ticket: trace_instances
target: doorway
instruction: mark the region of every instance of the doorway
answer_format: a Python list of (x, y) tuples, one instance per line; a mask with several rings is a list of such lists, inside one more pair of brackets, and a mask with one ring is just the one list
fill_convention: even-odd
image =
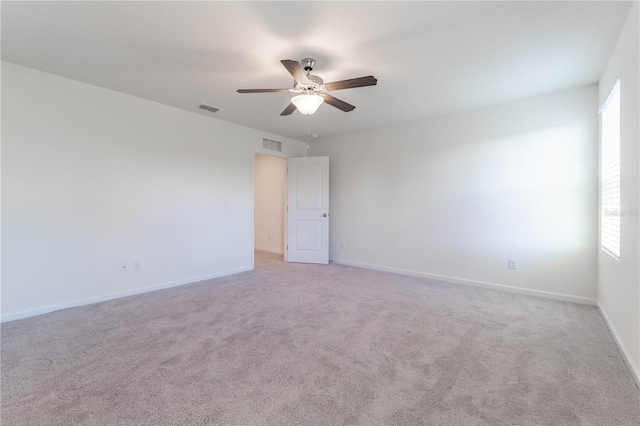
[(285, 256), (286, 242), (286, 208), (287, 186), (287, 159), (271, 155), (254, 153), (254, 250)]

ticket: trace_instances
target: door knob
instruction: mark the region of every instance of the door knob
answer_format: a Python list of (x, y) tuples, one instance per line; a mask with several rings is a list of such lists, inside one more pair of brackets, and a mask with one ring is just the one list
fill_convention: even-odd
[(324, 212), (323, 217), (327, 217), (328, 216), (326, 212), (325, 214)]

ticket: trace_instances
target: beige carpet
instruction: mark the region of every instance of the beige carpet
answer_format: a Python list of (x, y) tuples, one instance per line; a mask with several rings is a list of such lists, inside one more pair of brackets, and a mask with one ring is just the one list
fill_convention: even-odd
[(591, 307), (336, 265), (284, 264), (277, 255), (257, 254), (256, 271), (2, 324), (2, 425), (82, 425), (289, 424), (320, 425), (361, 424), (522, 425), (638, 425), (640, 421), (640, 394), (599, 313)]

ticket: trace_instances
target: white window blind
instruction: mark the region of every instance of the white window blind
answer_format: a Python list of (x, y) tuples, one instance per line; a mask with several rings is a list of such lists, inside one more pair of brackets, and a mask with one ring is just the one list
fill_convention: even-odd
[(602, 128), (601, 181), (601, 247), (616, 258), (620, 258), (620, 236), (621, 232), (620, 189), (621, 166), (620, 155), (620, 82), (618, 79), (615, 85), (601, 110)]

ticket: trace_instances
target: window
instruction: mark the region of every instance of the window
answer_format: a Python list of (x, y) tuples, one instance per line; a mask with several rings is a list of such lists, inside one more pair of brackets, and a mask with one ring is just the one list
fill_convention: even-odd
[(601, 179), (601, 245), (604, 250), (616, 258), (620, 257), (621, 216), (620, 207), (620, 182), (621, 172), (620, 149), (620, 82), (618, 79), (615, 85), (601, 110), (602, 128)]

